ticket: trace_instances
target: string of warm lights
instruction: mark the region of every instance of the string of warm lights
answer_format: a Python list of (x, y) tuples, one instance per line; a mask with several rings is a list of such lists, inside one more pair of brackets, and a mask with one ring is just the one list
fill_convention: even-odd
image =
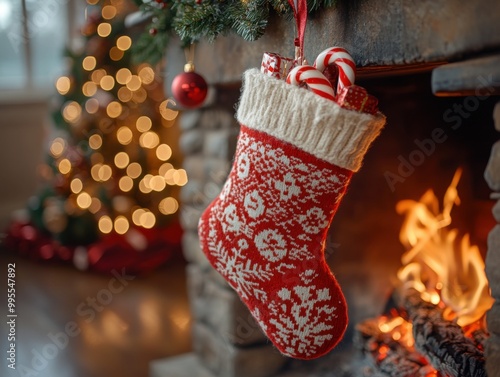
[[(119, 234), (125, 234), (132, 225), (149, 229), (158, 224), (160, 217), (175, 214), (180, 206), (172, 190), (189, 182), (185, 169), (176, 169), (171, 160), (174, 153), (171, 147), (165, 140), (165, 131), (174, 124), (177, 113), (167, 107), (169, 100), (163, 98), (161, 80), (150, 65), (143, 64), (136, 68), (127, 66), (119, 68), (109, 64), (101, 64), (104, 42), (112, 42), (106, 53), (110, 61), (119, 63), (128, 58), (133, 42), (128, 35), (116, 33), (114, 21), (125, 6), (123, 0), (109, 0), (101, 7), (98, 21), (85, 26), (83, 34), (88, 37), (98, 37), (96, 53), (86, 53), (81, 60), (81, 69), (84, 79), (80, 87), (74, 77), (62, 76), (56, 82), (56, 89), (62, 97), (81, 92), (83, 100), (69, 99), (61, 106), (61, 115), (70, 128), (70, 133), (79, 143), (76, 151), (70, 140), (59, 136), (52, 140), (48, 148), (58, 175), (69, 183), (67, 199), (63, 206), (69, 214), (87, 211), (94, 214), (99, 232), (106, 234), (114, 231)], [(90, 7), (98, 4), (99, 0), (86, 0)], [(84, 163), (78, 154), (83, 154)], [(155, 104), (152, 111), (151, 103)]]

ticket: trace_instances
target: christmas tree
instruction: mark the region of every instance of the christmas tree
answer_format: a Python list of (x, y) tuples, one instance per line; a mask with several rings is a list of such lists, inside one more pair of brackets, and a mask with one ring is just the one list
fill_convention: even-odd
[(82, 31), (84, 46), (83, 51), (66, 51), (70, 66), (69, 74), (58, 79), (55, 86), (59, 94), (57, 110), (53, 114), (55, 130), (48, 147), (46, 163), (39, 169), (46, 185), (41, 192), (30, 200), (28, 206), (29, 218), (17, 219), (10, 228), (5, 242), (10, 248), (37, 258), (73, 261), (77, 267), (105, 271), (125, 267), (132, 271), (144, 271), (159, 265), (179, 248), (181, 230), (176, 219), (178, 203), (176, 198), (180, 187), (187, 183), (186, 171), (177, 168), (180, 162), (174, 144), (177, 132), (175, 125), (176, 112), (168, 108), (169, 100), (164, 98), (163, 83), (159, 74), (162, 68), (144, 64), (132, 65), (130, 52), (133, 42), (124, 24), (124, 18), (132, 9), (125, 1), (102, 1), (88, 0), (88, 17)]

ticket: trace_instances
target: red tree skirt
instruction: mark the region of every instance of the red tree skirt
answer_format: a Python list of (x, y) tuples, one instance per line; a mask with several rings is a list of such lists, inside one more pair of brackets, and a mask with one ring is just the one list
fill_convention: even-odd
[(98, 241), (88, 245), (72, 246), (63, 245), (48, 235), (40, 231), (30, 223), (13, 222), (8, 229), (4, 241), (5, 249), (16, 252), (31, 259), (41, 261), (57, 261), (72, 264), (81, 270), (85, 270), (109, 273), (114, 270), (121, 271), (124, 267), (128, 273), (138, 274), (150, 271), (163, 264), (172, 257), (181, 253), (181, 245), (182, 229), (177, 221), (162, 228), (147, 229), (135, 227), (130, 228), (126, 234), (121, 235), (114, 232), (102, 236)]

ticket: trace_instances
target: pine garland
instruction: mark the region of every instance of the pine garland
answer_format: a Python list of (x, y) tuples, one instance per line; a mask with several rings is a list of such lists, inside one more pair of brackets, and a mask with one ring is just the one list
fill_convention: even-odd
[[(134, 54), (136, 60), (149, 62), (155, 64), (160, 61), (170, 40), (171, 35), (175, 33), (179, 36), (184, 46), (194, 43), (202, 39), (212, 42), (220, 35), (225, 35), (231, 32), (236, 34), (248, 41), (255, 41), (263, 35), (268, 24), (269, 17), (272, 12), (289, 19), (293, 19), (293, 12), (287, 0), (134, 0), (141, 11), (151, 17), (151, 23), (147, 26), (148, 31), (144, 32), (134, 46)], [(308, 0), (308, 8), (310, 13), (334, 5), (337, 0)]]

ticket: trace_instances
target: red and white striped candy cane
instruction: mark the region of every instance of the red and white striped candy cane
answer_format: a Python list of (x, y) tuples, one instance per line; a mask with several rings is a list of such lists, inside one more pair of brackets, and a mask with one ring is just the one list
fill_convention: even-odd
[(324, 98), (334, 101), (335, 99), (335, 94), (331, 85), (327, 78), (319, 71), (315, 68), (311, 66), (307, 65), (303, 65), (293, 68), (288, 74), (286, 82), (290, 84), (298, 86), (305, 83), (312, 92)]
[(324, 72), (327, 66), (334, 64), (338, 67), (339, 75), (336, 93), (340, 93), (343, 88), (354, 84), (356, 67), (354, 60), (347, 50), (339, 47), (333, 47), (325, 50), (319, 54), (315, 61), (314, 65), (320, 72)]

